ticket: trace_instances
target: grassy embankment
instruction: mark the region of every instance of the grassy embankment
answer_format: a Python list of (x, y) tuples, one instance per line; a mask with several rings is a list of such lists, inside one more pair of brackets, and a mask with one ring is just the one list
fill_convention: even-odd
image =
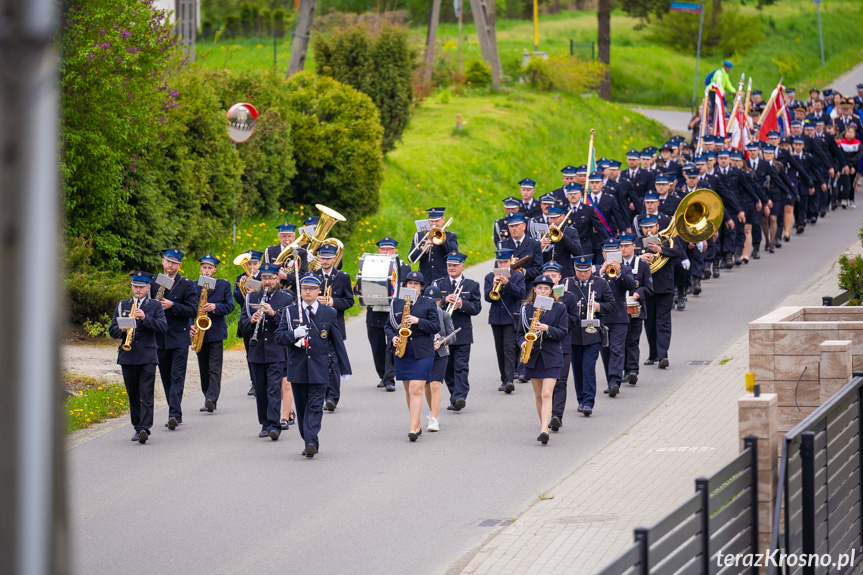
[(65, 423), (65, 430), (67, 434), (77, 430), (82, 429), (109, 418), (118, 417), (129, 410), (128, 398), (123, 384), (111, 382), (104, 379), (68, 373), (64, 373), (63, 382), (70, 394), (65, 401), (66, 418)]
[[(739, 8), (743, 13), (758, 16), (761, 26), (761, 34), (755, 33), (751, 44), (741, 47), (731, 58), (735, 64), (734, 72), (753, 76), (756, 87), (769, 92), (783, 76), (786, 85), (796, 87), (801, 95), (812, 86), (823, 87), (829, 82), (863, 60), (863, 37), (852, 23), (863, 20), (863, 3), (858, 0), (837, 0), (822, 4), (822, 24), (824, 35), (826, 66), (821, 68), (815, 5), (809, 0), (783, 0), (758, 12), (752, 4)], [(635, 30), (637, 21), (617, 10), (612, 17), (612, 96), (615, 101), (658, 106), (688, 107), (692, 93), (695, 64), (695, 53), (682, 54), (650, 42), (647, 30)], [(273, 51), (271, 39), (223, 40), (216, 44), (204, 41), (198, 44), (199, 54), (210, 53), (200, 62), (203, 66), (236, 70), (273, 68)], [(540, 21), (540, 49), (552, 54), (568, 54), (570, 38), (576, 42), (596, 42), (596, 11), (566, 11), (556, 15), (542, 15)], [(528, 21), (497, 19), (499, 53), (505, 73), (514, 79), (524, 51), (533, 49), (532, 23)], [(457, 25), (441, 24), (440, 35), (447, 58), (454, 63), (457, 56)], [(464, 57), (466, 61), (480, 58), (480, 48), (471, 22), (464, 25)], [(279, 70), (286, 68), (291, 47), (284, 38), (277, 45)], [(723, 59), (719, 56), (702, 59), (699, 71), (701, 79)], [(424, 25), (412, 27), (412, 36), (419, 46), (425, 41)], [(312, 70), (314, 55), (310, 52), (307, 67)]]
[[(663, 141), (663, 128), (658, 124), (626, 109), (594, 98), (556, 94), (537, 94), (520, 87), (509, 94), (486, 95), (470, 94), (442, 103), (438, 97), (428, 99), (417, 109), (403, 141), (387, 158), (380, 212), (361, 221), (355, 234), (347, 241), (343, 269), (355, 277), (359, 256), (365, 252), (376, 252), (375, 241), (388, 234), (400, 241), (400, 256), (406, 258), (416, 219), (424, 218), (426, 207), (442, 205), (447, 207), (447, 215), (455, 218), (450, 229), (458, 235), (461, 250), (469, 256), (468, 264), (485, 260), (492, 255), (490, 224), (502, 211), (501, 200), (508, 195), (517, 194), (517, 182), (526, 176), (538, 181), (538, 196), (561, 185), (559, 169), (567, 164), (585, 163), (590, 128), (596, 128), (597, 154), (620, 158), (629, 148)], [(241, 270), (230, 263), (235, 255), (251, 248), (261, 249), (276, 242), (276, 225), (282, 221), (300, 222), (313, 206), (306, 206), (303, 210), (271, 217), (245, 219), (238, 226), (238, 240), (235, 246), (230, 236), (216, 240), (208, 247), (225, 263), (218, 270), (220, 277), (233, 279)], [(237, 309), (229, 318), (229, 347), (242, 345), (234, 336), (238, 313)], [(463, 132), (454, 132), (456, 113), (462, 114), (467, 125)], [(183, 271), (190, 277), (197, 277), (198, 270), (187, 265)], [(340, 238), (338, 223), (330, 235)]]

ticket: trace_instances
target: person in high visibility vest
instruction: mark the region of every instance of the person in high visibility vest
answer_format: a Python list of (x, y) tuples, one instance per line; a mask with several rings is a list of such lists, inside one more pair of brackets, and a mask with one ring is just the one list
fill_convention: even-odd
[(722, 66), (711, 73), (708, 77), (708, 84), (712, 84), (717, 86), (724, 99), (726, 93), (735, 94), (736, 90), (730, 79), (730, 71), (733, 65), (729, 60), (725, 60)]

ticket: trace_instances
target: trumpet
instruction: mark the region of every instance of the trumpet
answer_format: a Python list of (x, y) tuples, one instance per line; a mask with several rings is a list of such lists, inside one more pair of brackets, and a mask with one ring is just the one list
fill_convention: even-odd
[[(452, 217), (441, 227), (432, 227), (418, 243), (414, 247), (408, 255), (408, 261), (412, 264), (416, 264), (426, 252), (430, 249), (430, 245), (442, 245), (446, 239), (446, 229), (453, 221)], [(416, 258), (412, 257), (415, 250), (420, 246), (424, 246)], [(424, 245), (427, 240), (430, 240), (431, 244), (429, 245)]]
[(503, 284), (502, 279), (498, 279), (493, 283), (492, 289), (489, 293), (489, 297), (492, 301), (496, 301), (500, 300), (501, 296), (501, 291)]
[(605, 272), (609, 279), (613, 279), (617, 277), (620, 273), (621, 265), (619, 261), (610, 262)]
[(455, 310), (456, 303), (460, 297), (463, 289), (463, 285), (460, 285), (455, 293), (455, 298), (452, 303), (449, 304), (446, 310), (447, 314), (451, 315)]
[[(594, 319), (595, 314), (594, 309), (595, 297), (595, 293), (592, 289), (592, 285), (593, 281), (591, 280), (588, 284), (588, 296), (587, 301), (586, 320), (590, 321)], [(591, 325), (585, 328), (585, 332), (589, 334), (593, 334), (597, 332), (597, 328)]]
[(538, 331), (536, 328), (543, 310), (538, 308), (536, 308), (533, 314), (529, 330), (525, 335), (525, 344), (521, 351), (520, 360), (522, 363), (526, 363), (529, 359), (532, 352), (532, 347), (538, 336)]
[[(132, 348), (132, 344), (134, 336), (134, 329), (128, 329), (126, 335), (126, 337), (122, 346), (123, 351), (130, 351)], [(138, 306), (138, 299), (134, 297), (132, 306), (129, 313), (129, 317), (133, 317), (136, 310)]]
[(410, 314), (411, 303), (410, 299), (406, 299), (402, 314), (402, 320), (399, 329), (399, 341), (395, 352), (395, 356), (400, 358), (404, 356), (406, 349), (407, 340), (412, 334), (412, 333), (407, 322), (407, 318)]

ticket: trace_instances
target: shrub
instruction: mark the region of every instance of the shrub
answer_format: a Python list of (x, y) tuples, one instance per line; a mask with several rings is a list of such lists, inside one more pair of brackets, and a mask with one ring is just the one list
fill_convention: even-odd
[[(724, 2), (716, 27), (705, 25), (702, 43), (702, 55), (718, 54), (731, 57), (741, 46), (751, 45), (753, 38), (760, 38), (762, 30), (758, 17), (744, 14), (737, 7)], [(650, 41), (665, 45), (679, 52), (689, 55), (695, 51), (698, 39), (699, 19), (689, 14), (677, 12), (671, 12), (654, 21), (648, 26), (647, 37)], [(708, 1), (704, 6), (706, 18), (712, 11), (712, 2)]]
[(91, 261), (95, 251), (91, 240), (79, 236), (67, 248), (67, 273), (64, 280), (64, 286), (69, 305), (69, 319), (77, 323), (89, 322), (90, 325), (103, 323), (105, 314), (112, 317), (119, 300), (129, 298), (131, 293), (128, 275), (113, 271), (98, 270)]
[(863, 259), (860, 255), (844, 254), (838, 260), (840, 268), (838, 282), (839, 288), (850, 291), (849, 305), (859, 306), (863, 297)]
[(401, 138), (410, 118), (413, 92), (411, 82), (416, 54), (408, 43), (407, 30), (400, 26), (384, 25), (374, 37), (366, 25), (358, 24), (349, 27), (335, 30), (328, 36), (318, 34), (313, 40), (317, 72), (349, 85), (370, 96), (380, 113), (380, 121), (384, 129), (382, 148), (384, 153), (390, 151)]
[(530, 59), (521, 72), (532, 87), (544, 91), (556, 90), (574, 93), (580, 93), (597, 88), (608, 67), (597, 61), (586, 61), (570, 56), (550, 56), (546, 59), (537, 57)]
[(492, 79), (491, 68), (487, 63), (481, 60), (473, 60), (468, 63), (465, 74), (465, 81), (473, 86), (485, 86), (490, 84)]

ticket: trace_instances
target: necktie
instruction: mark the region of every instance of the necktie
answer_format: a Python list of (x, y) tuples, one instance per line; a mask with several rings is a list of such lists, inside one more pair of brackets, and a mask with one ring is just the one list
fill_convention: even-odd
[(516, 240), (515, 245), (516, 251), (519, 248), (521, 241), (517, 241)]
[(455, 280), (452, 280), (452, 291), (454, 294), (457, 290), (457, 284)]
[(314, 313), (312, 306), (307, 306), (306, 309), (308, 321), (311, 323), (314, 319), (315, 314)]
[(598, 203), (598, 196), (594, 195), (593, 197), (593, 201), (594, 205), (597, 205)]

